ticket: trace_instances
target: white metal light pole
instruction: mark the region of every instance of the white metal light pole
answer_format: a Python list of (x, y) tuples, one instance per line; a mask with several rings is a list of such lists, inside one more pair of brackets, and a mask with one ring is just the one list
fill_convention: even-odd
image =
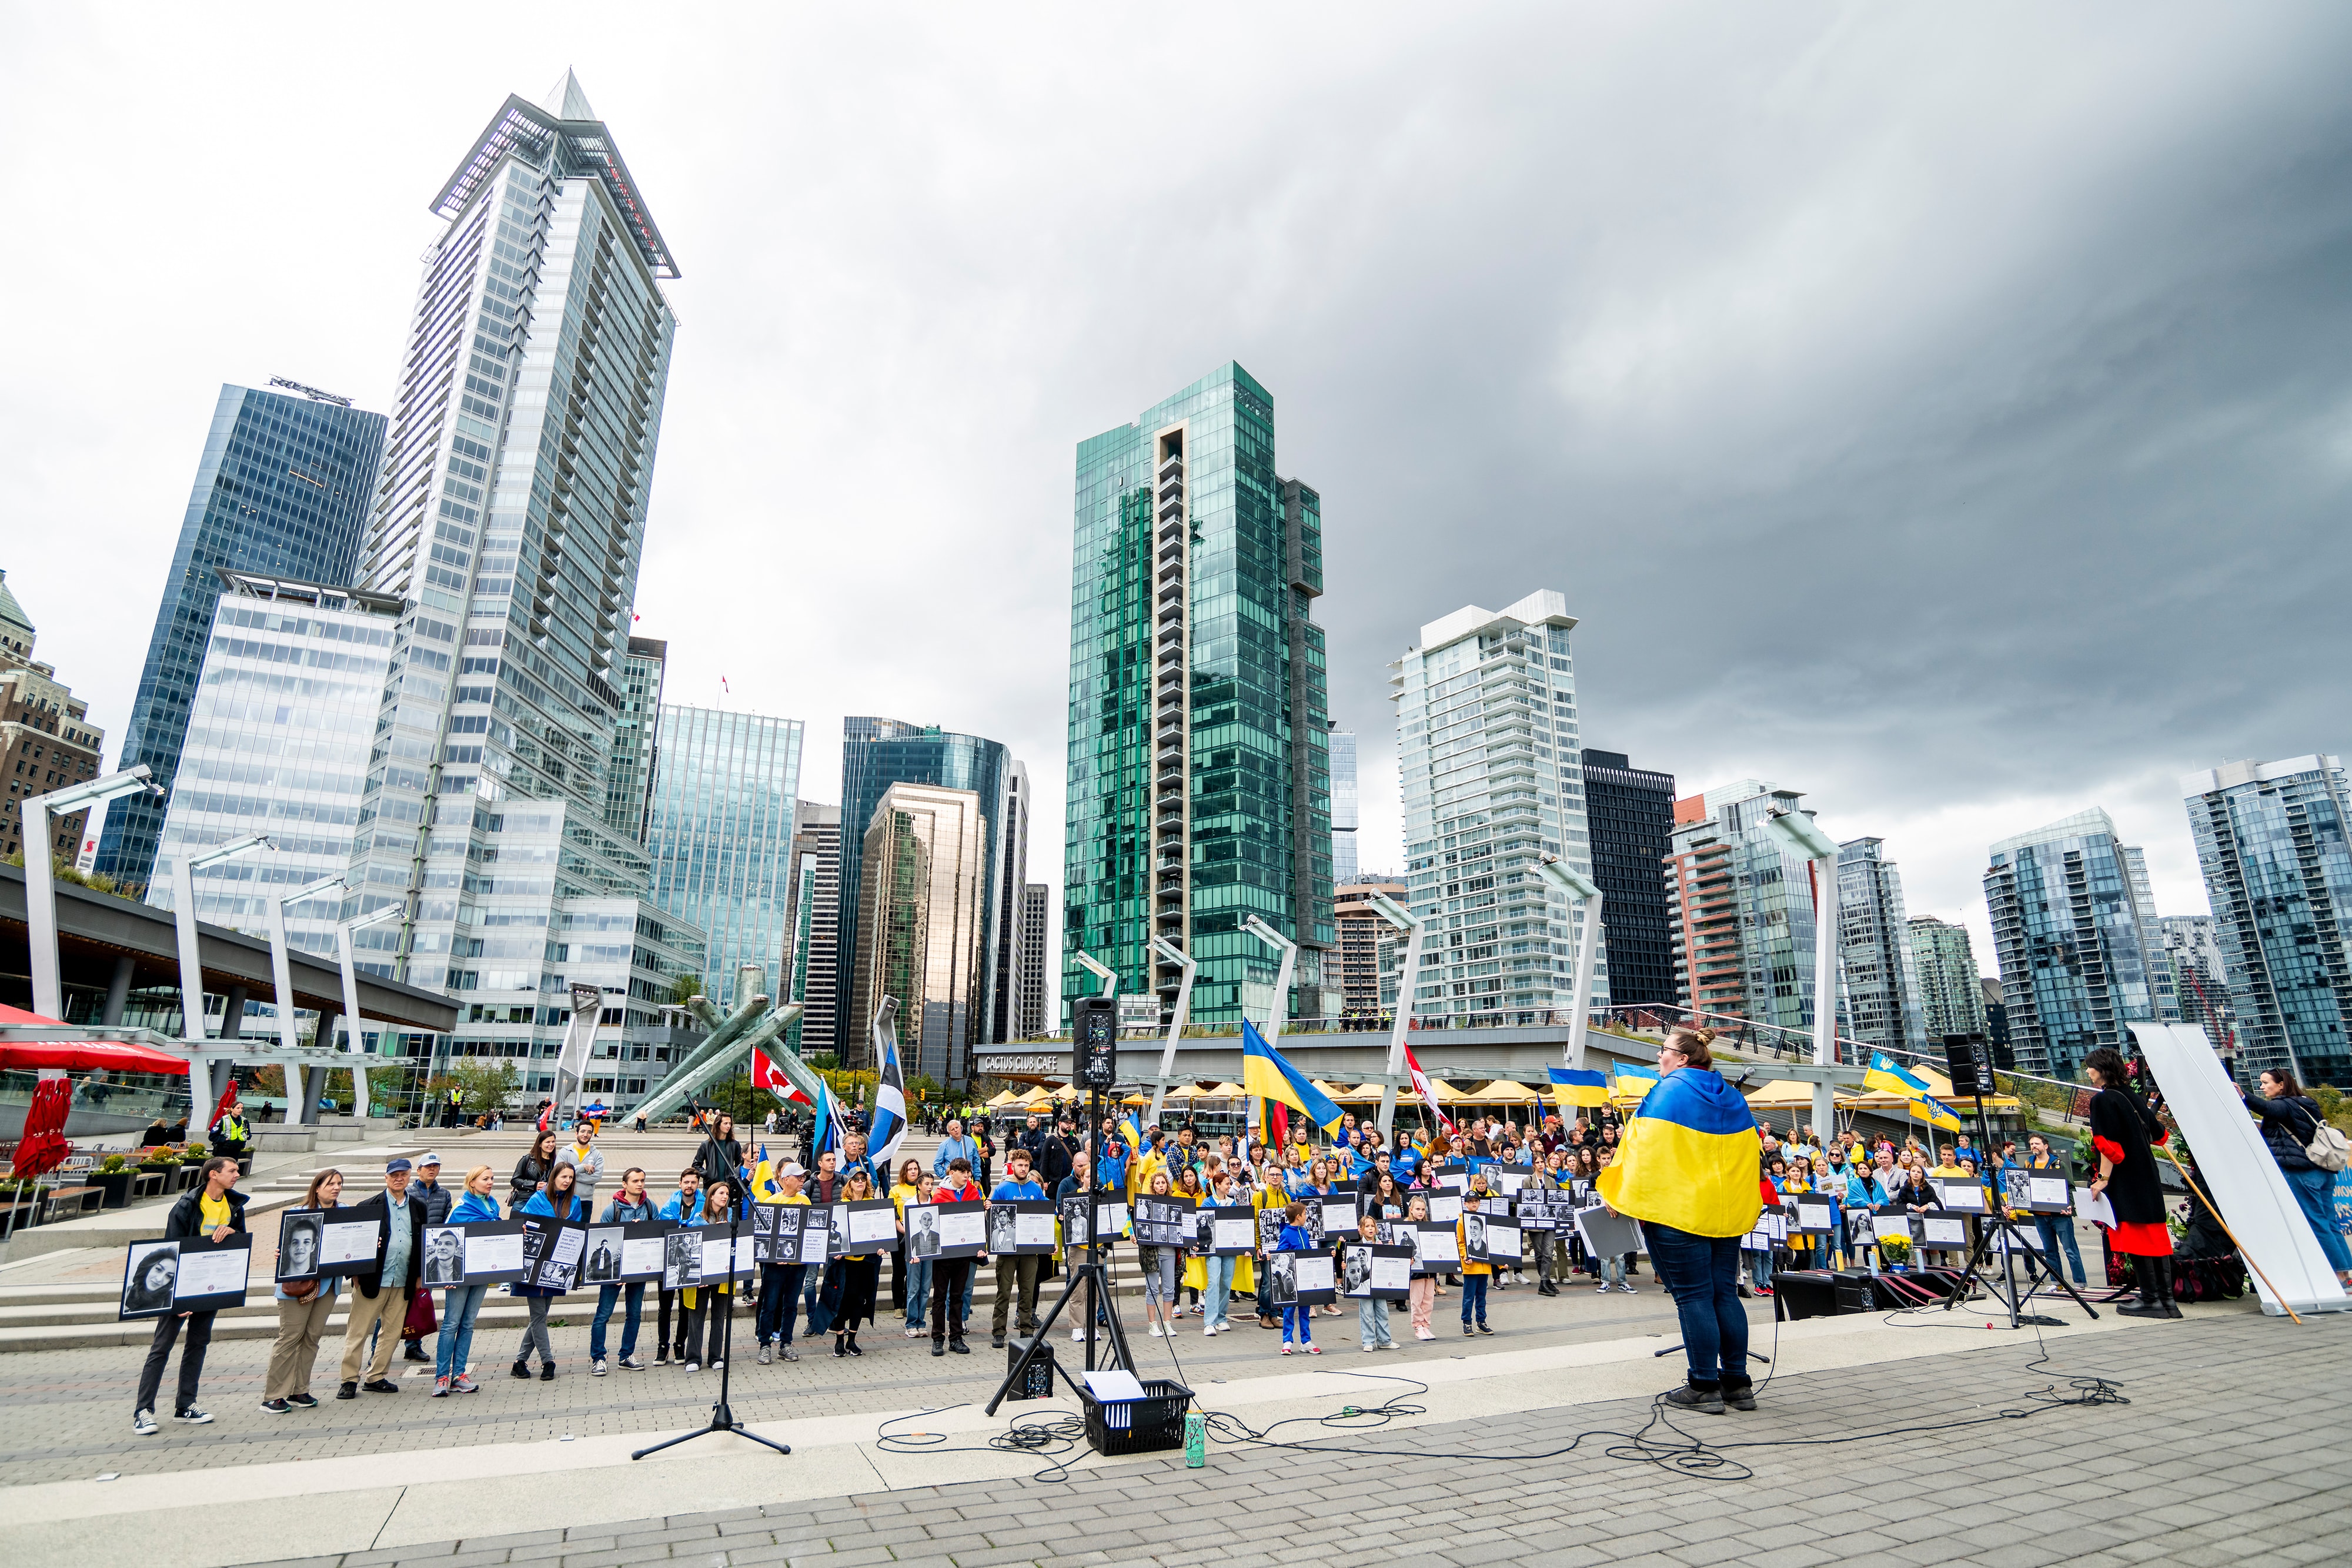
[[(331, 890), (341, 893), (345, 890), (341, 873), (319, 879), (298, 890), (268, 900), (273, 981), (280, 1046), (290, 1053), (299, 1049), (286, 924), (286, 908)], [(308, 1091), (310, 1067), (290, 1061), (287, 1062), (289, 1110), (310, 1104)], [(288, 1117), (289, 1123), (300, 1120), (299, 1111)], [(326, 1070), (322, 1064), (315, 1070), (323, 1073)]]
[(1571, 1015), (1565, 1065), (1571, 1069), (1582, 1069), (1585, 1058), (1589, 1017), (1597, 957), (1601, 940), (1602, 892), (1596, 883), (1555, 855), (1546, 853), (1539, 862), (1538, 872), (1550, 883), (1580, 904), (1583, 915), (1578, 946), (1571, 1002)]
[[(1836, 1062), (1835, 1034), (1838, 997), (1838, 845), (1804, 812), (1791, 810), (1772, 816), (1767, 824), (1784, 848), (1812, 862), (1816, 885), (1815, 1066), (1827, 1067)], [(1834, 1087), (1825, 1079), (1813, 1084), (1813, 1124), (1818, 1136), (1834, 1135)]]
[(142, 789), (154, 791), (148, 768), (143, 765), (45, 794), (23, 799), (20, 807), (24, 834), (30, 966), (36, 1013), (63, 1022), (64, 1015), (54, 876), (48, 848), (51, 819)]
[(1198, 966), (1190, 956), (1162, 937), (1155, 936), (1150, 940), (1150, 947), (1163, 958), (1181, 967), (1181, 976), (1172, 1019), (1168, 1031), (1159, 1071), (1160, 1082), (1156, 1084), (1150, 1112), (1150, 1119), (1155, 1124), (1160, 1117), (1167, 1088), (1166, 1080), (1172, 1072), (1178, 1044), (1188, 1018), (1190, 998)]
[[(207, 1040), (201, 971), (200, 943), (195, 908), (194, 873), (259, 848), (275, 849), (266, 835), (251, 835), (196, 854), (182, 853), (173, 869), (177, 956), (184, 1009), (184, 1039), (200, 1050)], [(191, 1060), (189, 1071), (192, 1100), (191, 1131), (205, 1113), (212, 1095), (208, 1062), (200, 1055)]]
[(1103, 982), (1103, 988), (1098, 994), (1101, 998), (1115, 999), (1118, 986), (1118, 978), (1117, 973), (1081, 949), (1076, 955), (1076, 961)]
[(1377, 1122), (1384, 1141), (1391, 1134), (1399, 1090), (1392, 1080), (1403, 1071), (1405, 1051), (1427, 922), (1414, 915), (1390, 896), (1375, 890), (1368, 892), (1368, 899), (1376, 913), (1394, 929), (1406, 934), (1406, 955), (1399, 975), (1398, 998), (1385, 1072), (1391, 1081), (1383, 1084)]
[[(405, 899), (394, 901), (373, 912), (338, 925), (340, 971), (344, 1000), (345, 1055), (363, 1055), (352, 935), (358, 930), (405, 914)], [(364, 1068), (355, 1063), (350, 1067), (353, 1084), (353, 1115), (364, 1119), (368, 1113), (368, 1097)]]

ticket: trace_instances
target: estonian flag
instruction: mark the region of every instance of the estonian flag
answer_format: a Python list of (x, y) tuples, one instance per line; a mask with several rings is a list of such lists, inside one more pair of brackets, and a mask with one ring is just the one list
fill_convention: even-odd
[(811, 1160), (829, 1150), (838, 1150), (840, 1145), (838, 1115), (828, 1086), (820, 1081), (810, 1143)]
[(1762, 1207), (1758, 1176), (1762, 1142), (1752, 1114), (1742, 1096), (1716, 1071), (1685, 1068), (1656, 1082), (1628, 1119), (1617, 1160), (1601, 1170), (1597, 1183), (1603, 1201), (1616, 1213), (1715, 1239), (1751, 1233)]
[(869, 1155), (877, 1171), (887, 1171), (894, 1166), (897, 1150), (908, 1128), (902, 1072), (895, 1041), (895, 1030), (877, 1025), (875, 1033), (880, 1067), (868, 1141)]
[(1561, 1109), (1602, 1106), (1610, 1102), (1608, 1077), (1601, 1071), (1554, 1067), (1549, 1070), (1550, 1082), (1554, 1087), (1556, 1102)]
[(1344, 1117), (1340, 1108), (1259, 1036), (1253, 1023), (1244, 1019), (1243, 1085), (1248, 1093), (1296, 1109), (1328, 1134)]

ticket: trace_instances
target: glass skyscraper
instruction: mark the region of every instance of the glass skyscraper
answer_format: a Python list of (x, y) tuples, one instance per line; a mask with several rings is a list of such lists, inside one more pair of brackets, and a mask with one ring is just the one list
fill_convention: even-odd
[(1626, 754), (1586, 748), (1582, 751), (1580, 768), (1594, 879), (1604, 894), (1603, 936), (1612, 1006), (1677, 1001), (1664, 862), (1673, 833), (1674, 775), (1634, 768)]
[(1817, 922), (1811, 861), (1784, 847), (1769, 827), (1770, 817), (1801, 809), (1801, 793), (1754, 779), (1677, 800), (1669, 854), (1669, 911), (1676, 927), (1677, 987), (1689, 1007), (1727, 1019), (1746, 1019), (1791, 1034), (1814, 1028)]
[(1358, 879), (1360, 862), (1358, 837), (1359, 817), (1358, 737), (1354, 732), (1339, 730), (1334, 725), (1328, 737), (1331, 811), (1332, 877), (1334, 888), (1352, 883)]
[(960, 1087), (969, 1082), (971, 1047), (982, 1042), (985, 965), (981, 937), (988, 910), (986, 865), (991, 851), (989, 826), (975, 791), (898, 781), (883, 791), (864, 834), (858, 941), (851, 968), (849, 1014), (859, 1034), (845, 1065), (875, 1067), (868, 1029), (884, 996), (898, 998), (897, 1033), (904, 1074)]
[(612, 761), (607, 775), (606, 824), (643, 843), (647, 834), (657, 756), (657, 730), (667, 656), (667, 642), (631, 635), (614, 689), (620, 700)]
[(2347, 840), (2347, 771), (2336, 755), (2310, 754), (2284, 760), (2234, 762), (2185, 777), (2182, 787), (2235, 1016), (2242, 1076), (2271, 1067), (2289, 1067), (2304, 1082), (2352, 1086), (2352, 857)]
[(1990, 1033), (1983, 990), (1968, 929), (1925, 915), (1908, 919), (1908, 923), (1925, 1028), (1929, 1041), (1939, 1042), (1946, 1034)]
[(787, 1043), (835, 1051), (841, 1009), (841, 967), (838, 951), (841, 808), (805, 800), (796, 804), (792, 851), (793, 876), (783, 997), (803, 1005), (803, 1018), (792, 1027)]
[(669, 914), (699, 928), (707, 938), (703, 974), (704, 992), (725, 1012), (736, 1006), (737, 967), (751, 964), (761, 970), (761, 992), (780, 998), (793, 865), (792, 854), (803, 732), (801, 721), (666, 705), (659, 709), (656, 768), (646, 843), (653, 867), (652, 900)]
[(568, 73), (542, 107), (511, 96), (476, 139), (432, 204), (446, 225), (427, 253), (357, 582), (406, 602), (361, 814), (346, 918), (397, 903), (404, 918), (358, 934), (365, 963), (421, 988), (444, 988), (462, 998), (458, 1052), (530, 1056), (531, 1089), (550, 1088), (575, 983), (606, 992), (587, 1087), (630, 1100), (659, 1078), (674, 1045), (658, 1015), (677, 977), (705, 971), (702, 932), (647, 902), (651, 865), (634, 831), (613, 822), (629, 630), (676, 321), (660, 288), (675, 264), (611, 135)]
[(2234, 1052), (2234, 1012), (2226, 961), (2220, 946), (2213, 915), (2163, 916), (2160, 923), (2167, 956), (2175, 976), (2178, 1021), (2200, 1024), (2217, 1051)]
[(1288, 1013), (1337, 1013), (1337, 989), (1324, 985), (1323, 956), (1334, 945), (1325, 638), (1309, 612), (1323, 587), (1320, 497), (1309, 486), (1276, 475), (1272, 396), (1231, 361), (1125, 423), (1082, 442), (1076, 451), (1061, 1001), (1100, 988), (1075, 957), (1081, 949), (1120, 975), (1122, 996), (1157, 995), (1164, 1012), (1173, 1005), (1181, 970), (1150, 953), (1149, 939), (1162, 936), (1197, 961), (1191, 1017), (1206, 1024), (1264, 1017), (1272, 1004), (1279, 958), (1242, 926), (1253, 914), (1301, 946)]
[[(1412, 1011), (1460, 1023), (1538, 1022), (1573, 1005), (1573, 943), (1585, 915), (1536, 873), (1542, 854), (1550, 853), (1588, 876), (1594, 871), (1581, 778), (1570, 632), (1577, 622), (1556, 591), (1538, 591), (1499, 612), (1471, 605), (1421, 628), (1420, 643), (1389, 668), (1396, 710), (1410, 910), (1430, 923)], [(1605, 952), (1596, 962), (1591, 1007), (1610, 1005), (1610, 968)]]
[[(173, 784), (226, 570), (341, 587), (352, 582), (385, 440), (385, 416), (351, 407), (349, 400), (280, 380), (265, 389), (222, 387), (166, 577), (129, 723), (122, 733), (117, 769), (144, 764), (166, 792)], [(135, 793), (110, 804), (93, 867), (127, 883), (150, 883), (166, 806), (156, 797)]]
[(2011, 1043), (2021, 1071), (2073, 1079), (2088, 1051), (2103, 1046), (2131, 1052), (2128, 1024), (2158, 1020), (2143, 935), (2153, 921), (2143, 916), (2127, 856), (2106, 813), (2095, 808), (1992, 845), (1983, 881), (2000, 967)]
[[(1009, 910), (1006, 883), (1020, 886), (1026, 866), (1007, 864), (1013, 849), (1026, 855), (1025, 801), (1014, 823), (1012, 791), (1015, 763), (1006, 747), (992, 740), (878, 716), (848, 716), (844, 723), (838, 955), (847, 964), (861, 951), (859, 924), (863, 917), (863, 860), (867, 831), (883, 795), (896, 783), (917, 784), (971, 791), (978, 799), (983, 828), (983, 906), (980, 936), (983, 965), (978, 1016), (983, 1042), (994, 1040), (995, 988), (1003, 976), (999, 954), (1011, 935), (999, 930)], [(835, 1037), (845, 1061), (865, 1059), (871, 1019), (856, 1013), (851, 988), (843, 988), (852, 1004), (841, 1009)], [(1008, 843), (1008, 828), (1018, 829)]]
[(1840, 844), (1838, 908), (1841, 971), (1853, 1038), (1864, 1043), (1922, 1051), (1928, 1048), (1924, 1013), (1899, 872), (1895, 862), (1885, 857), (1883, 839), (1864, 838)]

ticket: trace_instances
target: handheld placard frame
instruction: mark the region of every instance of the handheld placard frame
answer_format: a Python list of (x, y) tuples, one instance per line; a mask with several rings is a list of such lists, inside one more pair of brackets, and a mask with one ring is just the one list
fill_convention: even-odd
[[(1981, 1217), (1961, 1280), (1942, 1305), (1949, 1312), (1969, 1294), (1971, 1284), (1981, 1283), (2007, 1310), (2012, 1329), (2027, 1325), (2059, 1326), (2062, 1320), (2025, 1311), (2045, 1277), (2094, 1320), (2100, 1314), (2053, 1267), (2032, 1275), (2021, 1288), (2016, 1277), (2015, 1260), (2020, 1249), (2032, 1253), (2039, 1248), (2019, 1232), (2006, 1204), (1998, 1204)], [(1943, 1036), (1948, 1072), (1957, 1092), (1972, 1098), (1979, 1148), (1990, 1151), (1993, 1147), (1985, 1108), (1985, 1093), (1996, 1091), (1989, 1047), (1983, 1034), (1955, 1034)], [(2005, 1238), (2000, 1250), (2002, 1279), (1998, 1283), (1985, 1272), (1997, 1234)]]

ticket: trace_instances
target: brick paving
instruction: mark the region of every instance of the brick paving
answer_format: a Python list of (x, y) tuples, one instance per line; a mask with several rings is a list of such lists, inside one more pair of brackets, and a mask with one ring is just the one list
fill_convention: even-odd
[[(1677, 1568), (1748, 1563), (1791, 1568), (1887, 1556), (1948, 1568), (2338, 1563), (2352, 1557), (2337, 1518), (2352, 1470), (2352, 1322), (2329, 1316), (2303, 1327), (2242, 1313), (2131, 1327), (2060, 1346), (2051, 1366), (2033, 1367), (2034, 1343), (2009, 1337), (1987, 1350), (1773, 1380), (1756, 1415), (1678, 1418), (1683, 1429), (1741, 1447), (1719, 1450), (1753, 1474), (1715, 1479), (1610, 1456), (1624, 1438), (1589, 1437), (1572, 1452), (1543, 1458), (1581, 1429), (1633, 1435), (1651, 1416), (1645, 1402), (1625, 1401), (1349, 1436), (1287, 1428), (1321, 1451), (1217, 1445), (1200, 1472), (1173, 1454), (1073, 1475), (1066, 1481), (986, 1481), (517, 1536), (488, 1536), (302, 1561), (301, 1568), (461, 1568), (497, 1563), (594, 1568), (674, 1562), (721, 1568), (777, 1564), (907, 1564), (932, 1568), (1304, 1565), (1349, 1561), (1407, 1568), (1563, 1562)], [(2110, 1380), (2130, 1402), (1985, 1421), (1998, 1411), (2033, 1409), (2029, 1393), (2092, 1375)]]

